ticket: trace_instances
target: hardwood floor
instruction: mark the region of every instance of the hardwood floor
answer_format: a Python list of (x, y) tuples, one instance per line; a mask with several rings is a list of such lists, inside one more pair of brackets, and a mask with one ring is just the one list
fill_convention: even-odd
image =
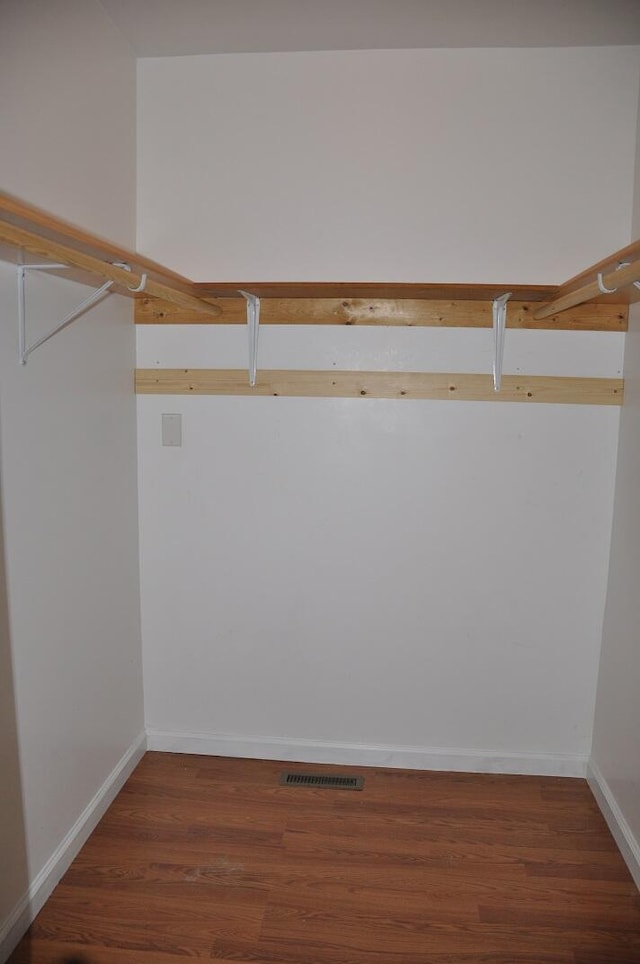
[[(176, 958), (191, 957), (236, 964), (588, 964), (638, 964), (640, 960), (640, 897), (584, 780), (366, 769), (363, 792), (280, 787), (277, 776), (287, 765), (272, 762), (148, 753), (51, 897), (11, 960), (12, 964), (50, 964), (70, 960), (91, 964), (176, 964)], [(345, 768), (295, 765), (297, 771), (345, 772)]]

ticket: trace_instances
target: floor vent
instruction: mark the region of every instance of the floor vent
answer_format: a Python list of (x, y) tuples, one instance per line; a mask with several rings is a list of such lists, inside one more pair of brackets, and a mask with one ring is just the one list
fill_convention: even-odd
[(335, 789), (356, 790), (362, 790), (364, 786), (364, 778), (362, 777), (314, 774), (308, 773), (299, 773), (287, 771), (280, 775), (280, 785), (289, 786)]

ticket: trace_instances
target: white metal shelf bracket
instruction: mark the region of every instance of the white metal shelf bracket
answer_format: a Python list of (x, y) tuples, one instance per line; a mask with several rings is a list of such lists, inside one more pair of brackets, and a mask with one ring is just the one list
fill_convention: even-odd
[[(49, 263), (50, 264), (18, 264), (17, 269), (18, 296), (19, 348), (19, 359), (21, 365), (26, 365), (28, 357), (40, 347), (69, 325), (105, 296), (115, 284), (114, 280), (109, 280), (95, 290), (69, 313), (47, 334), (31, 345), (27, 345), (26, 324), (26, 308), (25, 281), (27, 272), (68, 269), (69, 265)], [(146, 288), (147, 275), (143, 273), (139, 286), (129, 289), (134, 292), (142, 291)], [(118, 262), (113, 264), (131, 272), (131, 267), (127, 264)]]
[(259, 327), (260, 313), (260, 298), (246, 291), (240, 290), (240, 294), (246, 299), (247, 323), (249, 346), (249, 385), (254, 388), (256, 381)]
[(19, 350), (20, 365), (26, 365), (28, 357), (40, 347), (69, 325), (106, 294), (113, 285), (114, 281), (108, 281), (99, 288), (94, 291), (66, 316), (63, 320), (44, 336), (31, 345), (27, 345), (26, 324), (25, 278), (28, 271), (36, 271), (65, 269), (69, 266), (62, 264), (29, 264), (17, 266), (18, 294)]
[(504, 344), (507, 310), (507, 303), (513, 292), (508, 292), (493, 300), (493, 323), (494, 345), (493, 373), (494, 391), (500, 391), (504, 354)]

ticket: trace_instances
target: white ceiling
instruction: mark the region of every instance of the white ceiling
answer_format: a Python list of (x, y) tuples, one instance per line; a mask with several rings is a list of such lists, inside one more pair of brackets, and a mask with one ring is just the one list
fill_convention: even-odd
[(188, 55), (237, 52), (450, 47), (531, 46), (579, 46), (640, 44), (640, 0), (100, 0), (105, 10), (127, 38), (139, 57)]

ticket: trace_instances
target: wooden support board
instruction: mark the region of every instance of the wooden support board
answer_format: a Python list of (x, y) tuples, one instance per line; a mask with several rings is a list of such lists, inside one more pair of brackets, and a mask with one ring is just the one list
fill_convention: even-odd
[(494, 392), (491, 375), (409, 372), (308, 371), (283, 370), (259, 371), (255, 387), (249, 387), (247, 370), (199, 369), (139, 369), (136, 373), (136, 392), (140, 394), (231, 395), (346, 398), (420, 399), (510, 402), (525, 402), (603, 405), (622, 405), (623, 379), (503, 375), (501, 392)]
[[(492, 301), (447, 299), (443, 300), (326, 298), (268, 298), (261, 300), (260, 324), (299, 325), (343, 325), (416, 326), (490, 328), (492, 324)], [(626, 305), (604, 304), (588, 304), (539, 321), (534, 318), (535, 302), (508, 301), (507, 328), (590, 331), (627, 331), (628, 309)], [(139, 324), (246, 324), (246, 308), (244, 300), (222, 299), (213, 302), (219, 313), (214, 315), (200, 311), (190, 311), (155, 298), (143, 297), (136, 301), (135, 321)]]

